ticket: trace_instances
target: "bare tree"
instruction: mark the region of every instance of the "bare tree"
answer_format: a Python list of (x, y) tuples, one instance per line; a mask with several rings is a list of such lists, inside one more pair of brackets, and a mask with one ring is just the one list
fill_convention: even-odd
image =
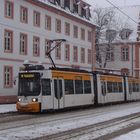
[[(115, 54), (114, 53), (114, 47), (113, 43), (114, 39), (117, 39), (117, 34), (120, 34), (120, 38), (121, 38), (123, 33), (126, 31), (126, 26), (128, 31), (129, 26), (122, 22), (122, 20), (117, 17), (116, 12), (113, 8), (108, 8), (100, 9), (102, 8), (97, 8), (93, 10), (93, 17), (95, 22), (99, 25), (96, 30), (96, 41), (95, 39), (96, 47), (96, 61), (100, 69), (101, 68), (106, 68), (107, 63), (110, 59), (111, 55)], [(105, 46), (100, 45), (102, 44), (105, 44)], [(129, 31), (130, 33), (130, 30)]]

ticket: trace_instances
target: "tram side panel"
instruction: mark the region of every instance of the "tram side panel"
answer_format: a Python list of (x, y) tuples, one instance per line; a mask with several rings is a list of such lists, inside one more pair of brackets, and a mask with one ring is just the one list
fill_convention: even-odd
[(54, 108), (53, 105), (54, 107), (53, 102), (54, 94), (53, 87), (52, 74), (51, 70), (46, 70), (48, 71), (44, 71), (43, 74), (41, 81), (41, 86), (42, 84), (41, 90), (42, 88), (41, 93), (41, 109), (42, 111), (45, 110), (53, 109)]
[[(74, 79), (68, 80), (69, 79), (64, 79), (64, 100), (65, 104), (64, 105), (66, 108), (69, 107), (79, 106), (88, 105), (94, 104), (94, 96), (93, 85), (93, 81), (92, 76), (83, 74), (84, 75), (78, 75), (82, 77), (81, 78), (75, 75), (73, 78)], [(70, 87), (67, 85), (71, 85)]]
[(106, 91), (106, 84), (105, 86), (106, 83), (105, 82), (100, 80), (100, 75), (98, 74), (96, 75), (97, 81), (97, 91), (99, 91), (95, 94), (97, 94), (97, 98), (98, 104), (102, 104), (105, 103), (106, 99), (105, 100), (106, 95), (105, 97)]
[(127, 101), (131, 101), (132, 100), (131, 98), (131, 94), (130, 91), (131, 93), (130, 89), (131, 87), (129, 86), (131, 86), (128, 81), (128, 77), (125, 77), (126, 85), (125, 83), (126, 87), (126, 99)]
[[(53, 79), (62, 79), (63, 87), (63, 97), (60, 98), (63, 98), (63, 108), (78, 106), (80, 106), (94, 104), (94, 96), (93, 85), (93, 81), (92, 74), (88, 73), (75, 72), (69, 71), (60, 71), (54, 70), (52, 75)], [(56, 100), (55, 96), (54, 99), (55, 100)]]
[(97, 79), (98, 85), (98, 103), (101, 104), (112, 103), (119, 102), (123, 102), (125, 100), (124, 91), (124, 81), (123, 77), (119, 76), (109, 75), (98, 75), (97, 77), (98, 81)]
[(130, 101), (140, 100), (140, 79), (129, 77), (126, 78), (127, 84), (127, 100)]

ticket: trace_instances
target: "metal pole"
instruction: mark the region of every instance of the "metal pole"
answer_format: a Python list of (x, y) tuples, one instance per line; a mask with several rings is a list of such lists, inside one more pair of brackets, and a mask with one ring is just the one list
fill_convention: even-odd
[(133, 65), (134, 65), (133, 60), (134, 58), (133, 57), (134, 53), (133, 55), (134, 50), (133, 47), (133, 42), (132, 44), (132, 51), (131, 56), (132, 54), (131, 58), (132, 56), (132, 69), (131, 67), (132, 72), (132, 76), (134, 75), (134, 71), (133, 73), (134, 70)]
[(93, 28), (92, 31), (91, 35), (92, 33), (91, 37), (92, 35), (91, 45), (92, 57), (91, 55), (92, 60), (91, 64), (92, 62), (91, 67), (91, 71), (95, 71), (96, 67), (95, 69), (96, 65), (95, 67), (96, 63), (96, 56), (95, 43), (95, 29), (94, 31), (95, 28), (94, 26), (94, 30)]

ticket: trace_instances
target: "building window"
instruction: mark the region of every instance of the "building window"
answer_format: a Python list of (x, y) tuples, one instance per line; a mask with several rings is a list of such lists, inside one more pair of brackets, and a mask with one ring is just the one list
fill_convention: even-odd
[(85, 40), (85, 29), (81, 28), (81, 40)]
[(45, 39), (45, 57), (47, 57), (47, 53), (51, 48), (51, 41), (50, 43), (48, 39)]
[(78, 62), (78, 48), (79, 47), (75, 46), (73, 48), (73, 60), (74, 62)]
[(85, 63), (85, 49), (83, 48), (81, 48), (81, 63)]
[(10, 1), (6, 0), (5, 1), (5, 16), (6, 18), (10, 18), (13, 19), (14, 15), (14, 3)]
[(61, 45), (59, 44), (55, 49), (55, 55), (56, 59), (61, 59)]
[(33, 18), (34, 27), (35, 26), (40, 27), (40, 13), (36, 11), (34, 11)]
[(20, 9), (20, 21), (23, 23), (28, 23), (28, 9), (25, 7), (21, 6)]
[[(83, 6), (81, 9), (81, 13), (82, 17), (86, 17), (86, 10)], [(86, 6), (86, 5), (85, 4), (85, 6)]]
[(56, 1), (56, 5), (57, 3), (60, 7), (61, 2), (60, 1), (62, 0), (54, 0)]
[(132, 31), (131, 29), (124, 28), (120, 31), (119, 35), (122, 40), (129, 39), (130, 35), (131, 35)]
[(70, 60), (70, 46), (71, 45), (67, 44), (65, 46), (65, 60), (68, 61)]
[(138, 33), (137, 40), (138, 41), (140, 41), (140, 33), (138, 31), (137, 35)]
[(45, 29), (50, 30), (51, 30), (51, 16), (46, 15), (45, 18)]
[(73, 27), (74, 33), (73, 31), (73, 36), (74, 38), (78, 38), (78, 27), (74, 25)]
[(40, 54), (40, 38), (38, 37), (33, 37), (33, 56), (39, 56)]
[(89, 48), (88, 50), (88, 63), (91, 64), (92, 62), (92, 52)]
[(55, 4), (55, 0), (49, 0), (49, 2)]
[(78, 9), (79, 5), (76, 3), (75, 2), (73, 6), (74, 8), (74, 13), (78, 13)]
[(26, 55), (27, 53), (27, 35), (22, 33), (20, 35), (20, 54)]
[(13, 68), (10, 66), (4, 66), (4, 88), (12, 88), (13, 85), (12, 84), (13, 78), (12, 80), (13, 74)]
[(64, 5), (65, 9), (66, 7), (70, 9), (70, 0), (64, 0)]
[(129, 61), (129, 47), (127, 46), (123, 47), (121, 49), (121, 57), (122, 61)]
[(83, 81), (81, 80), (75, 80), (75, 94), (83, 94)]
[(12, 53), (13, 51), (13, 31), (7, 30), (5, 30), (4, 35), (4, 52)]
[(88, 31), (88, 41), (91, 42), (91, 31)]
[(57, 19), (56, 20), (56, 31), (57, 33), (61, 33), (61, 20)]
[(108, 52), (107, 53), (107, 60), (110, 61), (114, 61), (114, 52), (110, 51)]
[(70, 24), (66, 22), (65, 23), (65, 34), (69, 36), (70, 34)]

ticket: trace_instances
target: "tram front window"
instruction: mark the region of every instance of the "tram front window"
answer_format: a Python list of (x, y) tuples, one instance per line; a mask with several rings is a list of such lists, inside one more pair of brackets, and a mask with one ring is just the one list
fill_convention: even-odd
[(41, 86), (40, 85), (40, 80), (34, 79), (19, 79), (19, 85), (18, 96), (38, 96), (40, 93)]

